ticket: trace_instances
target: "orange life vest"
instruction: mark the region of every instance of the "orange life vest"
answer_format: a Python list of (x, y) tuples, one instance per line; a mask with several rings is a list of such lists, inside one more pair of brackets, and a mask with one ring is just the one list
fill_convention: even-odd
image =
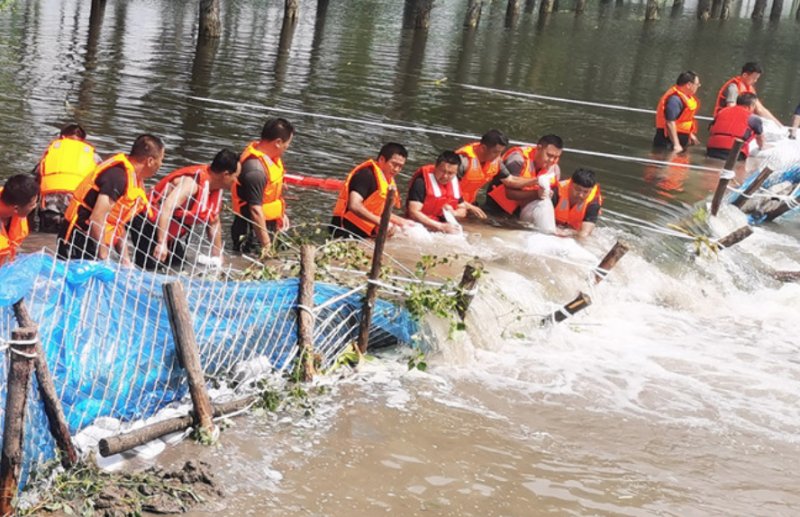
[(692, 96), (688, 96), (679, 90), (677, 86), (672, 86), (659, 100), (656, 111), (656, 128), (663, 130), (665, 136), (669, 136), (666, 129), (666, 125), (665, 108), (667, 100), (674, 95), (678, 95), (682, 102), (684, 107), (679, 116), (675, 121), (677, 132), (683, 134), (693, 134), (697, 132), (697, 127), (695, 119), (695, 114), (699, 108), (700, 104), (696, 97)]
[(436, 220), (441, 220), (444, 215), (444, 206), (450, 206), (455, 210), (458, 206), (461, 197), (458, 179), (454, 176), (448, 184), (443, 186), (436, 180), (434, 172), (435, 168), (435, 164), (429, 164), (421, 167), (413, 174), (409, 186), (409, 192), (417, 178), (422, 177), (425, 183), (425, 190), (426, 194), (422, 208), (422, 213)]
[(569, 191), (573, 180), (569, 179), (560, 182), (558, 186), (558, 201), (555, 207), (555, 218), (558, 225), (571, 227), (576, 230), (579, 230), (583, 222), (588, 207), (596, 198), (602, 206), (602, 197), (600, 193), (599, 184), (594, 186), (587, 197), (581, 202), (574, 206), (570, 206), (569, 199)]
[(64, 137), (51, 142), (41, 159), (39, 165), (39, 173), (42, 198), (42, 206), (44, 206), (44, 196), (53, 193), (73, 193), (83, 179), (91, 173), (97, 165), (95, 161), (95, 149), (92, 145), (80, 140)]
[[(731, 150), (737, 137), (743, 140), (749, 128), (748, 120), (752, 113), (747, 107), (737, 105), (721, 109), (715, 118), (710, 130), (710, 136), (707, 143), (707, 148), (724, 149)], [(740, 151), (744, 156), (748, 156), (748, 143), (756, 136), (752, 133), (746, 140)]]
[[(376, 162), (370, 159), (357, 166), (349, 172), (342, 188), (333, 212), (333, 217), (339, 217), (350, 222), (366, 234), (372, 236), (377, 230), (377, 225), (360, 217), (351, 211), (348, 206), (350, 193), (349, 188), (350, 183), (355, 174), (366, 167), (370, 167), (374, 175), (377, 187), (363, 202), (363, 206), (370, 212), (378, 217), (382, 215), (390, 186), (396, 187), (394, 180), (387, 181), (382, 171)], [(395, 207), (400, 208), (400, 198), (395, 195), (394, 202)]]
[[(265, 172), (267, 179), (267, 184), (264, 189), (262, 197), (262, 210), (264, 214), (265, 221), (280, 221), (285, 213), (285, 204), (282, 194), (285, 170), (281, 159), (274, 161), (264, 153), (255, 148), (258, 142), (251, 142), (239, 158), (241, 164), (252, 158), (259, 160)], [(231, 190), (233, 209), (234, 213), (249, 219), (250, 214), (242, 214), (242, 209), (246, 203), (238, 197), (239, 179)]]
[[(503, 156), (501, 160), (506, 161), (512, 154), (519, 153), (523, 156), (523, 168), (520, 172), (519, 177), (528, 179), (531, 178), (536, 178), (548, 172), (550, 168), (535, 170), (534, 160), (537, 150), (537, 146), (519, 146), (508, 149)], [(495, 186), (488, 191), (488, 196), (492, 198), (503, 210), (509, 214), (513, 214), (519, 207), (519, 202), (507, 198), (505, 185), (500, 184)], [(559, 180), (554, 174), (551, 180), (551, 188), (555, 189)], [(524, 188), (524, 190), (539, 190), (539, 185), (535, 184)]]
[(745, 83), (741, 76), (735, 76), (724, 83), (717, 96), (717, 100), (713, 114), (715, 118), (719, 111), (725, 107), (729, 107), (727, 104), (727, 89), (732, 84), (736, 84), (738, 95), (745, 93), (751, 93), (755, 94), (756, 90), (754, 86)]
[(210, 178), (209, 165), (201, 165), (197, 164), (177, 169), (158, 182), (151, 193), (150, 202), (153, 212), (150, 218), (153, 223), (157, 221), (159, 211), (161, 207), (162, 200), (169, 194), (168, 190), (174, 180), (184, 177), (191, 177), (197, 185), (197, 191), (181, 206), (175, 208), (169, 227), (169, 236), (174, 239), (188, 232), (192, 225), (199, 223), (207, 223), (216, 221), (221, 209), (222, 189), (210, 190), (209, 182)]
[(65, 220), (70, 221), (64, 240), (69, 240), (73, 230), (79, 222), (88, 224), (88, 220), (84, 221), (78, 221), (80, 207), (92, 212), (93, 208), (86, 203), (86, 198), (90, 191), (100, 192), (96, 181), (100, 175), (113, 168), (120, 166), (124, 168), (127, 178), (127, 189), (116, 201), (112, 207), (106, 219), (102, 244), (109, 246), (116, 243), (124, 233), (124, 227), (135, 215), (144, 210), (148, 209), (148, 201), (143, 184), (136, 175), (133, 166), (125, 154), (120, 153), (96, 166), (93, 172), (82, 181), (75, 191), (73, 198), (65, 213)]
[[(14, 259), (16, 255), (16, 249), (29, 234), (29, 228), (27, 218), (21, 217), (14, 215), (9, 220), (8, 229), (4, 224), (0, 223), (0, 266)], [(0, 187), (0, 194), (4, 189)]]
[(468, 158), (468, 167), (459, 181), (462, 196), (466, 202), (474, 203), (479, 190), (495, 176), (500, 172), (500, 157), (489, 163), (481, 164), (476, 155), (475, 149), (481, 142), (475, 142), (462, 147), (455, 152), (460, 155)]

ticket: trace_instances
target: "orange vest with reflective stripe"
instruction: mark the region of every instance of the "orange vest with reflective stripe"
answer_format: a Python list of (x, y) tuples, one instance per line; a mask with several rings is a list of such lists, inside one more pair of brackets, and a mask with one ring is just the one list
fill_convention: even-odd
[(570, 206), (569, 199), (569, 193), (572, 179), (561, 181), (558, 186), (558, 202), (555, 208), (555, 220), (558, 225), (570, 227), (578, 231), (583, 223), (588, 206), (596, 199), (602, 206), (602, 197), (600, 193), (599, 185), (596, 184), (585, 199), (576, 205)]
[(175, 208), (169, 228), (169, 237), (176, 238), (188, 232), (191, 226), (197, 223), (209, 223), (217, 220), (221, 209), (222, 189), (210, 190), (209, 183), (210, 175), (210, 165), (191, 165), (174, 171), (158, 182), (151, 193), (150, 202), (153, 212), (150, 217), (151, 221), (156, 222), (163, 198), (169, 194), (168, 190), (174, 180), (184, 177), (191, 177), (198, 187), (197, 192), (190, 197), (182, 206)]
[(41, 159), (39, 165), (39, 171), (42, 199), (44, 203), (44, 195), (55, 193), (73, 193), (78, 186), (96, 167), (94, 147), (83, 141), (70, 138), (60, 138), (51, 142)]
[[(262, 210), (264, 214), (265, 221), (280, 221), (285, 213), (285, 204), (282, 194), (285, 170), (281, 159), (274, 161), (264, 153), (256, 149), (257, 142), (251, 142), (240, 157), (240, 163), (244, 164), (248, 159), (255, 158), (261, 163), (267, 178), (267, 182), (262, 195)], [(250, 214), (242, 214), (242, 209), (246, 203), (238, 197), (239, 179), (231, 190), (233, 209), (234, 213), (249, 219)]]
[[(743, 139), (749, 128), (748, 122), (752, 112), (746, 107), (737, 105), (723, 108), (716, 116), (710, 130), (710, 134), (707, 144), (707, 148), (725, 149), (732, 150), (736, 138)], [(749, 148), (748, 143), (756, 136), (752, 133), (746, 140), (740, 151), (744, 156), (748, 156), (749, 152)]]
[(495, 176), (500, 172), (500, 158), (485, 164), (481, 164), (476, 155), (475, 149), (481, 142), (476, 142), (466, 145), (455, 152), (460, 155), (468, 158), (469, 162), (466, 170), (460, 179), (459, 183), (463, 199), (467, 202), (474, 203), (479, 190)]
[(745, 83), (741, 76), (735, 76), (724, 83), (717, 96), (717, 100), (713, 114), (714, 118), (722, 108), (728, 107), (727, 102), (727, 93), (726, 91), (731, 84), (736, 84), (738, 95), (745, 93), (751, 93), (756, 94), (756, 90), (754, 86)]
[[(348, 209), (350, 191), (349, 187), (350, 183), (355, 174), (366, 167), (370, 167), (374, 175), (377, 187), (363, 202), (363, 206), (370, 212), (380, 218), (384, 209), (390, 185), (396, 189), (395, 181), (388, 182), (379, 166), (374, 160), (370, 159), (357, 166), (349, 172), (340, 193), (333, 212), (333, 217), (339, 217), (350, 222), (368, 235), (373, 236), (377, 231), (377, 225), (360, 217)], [(400, 208), (399, 196), (395, 195), (394, 200), (394, 207)]]
[[(27, 219), (14, 215), (9, 220), (9, 225), (7, 229), (4, 224), (0, 223), (0, 266), (14, 259), (16, 255), (16, 250), (29, 233), (29, 229)], [(0, 187), (0, 194), (4, 189)]]
[(121, 152), (96, 166), (93, 172), (82, 181), (75, 191), (73, 198), (65, 213), (65, 220), (70, 222), (64, 239), (68, 241), (73, 230), (79, 222), (88, 224), (88, 221), (78, 221), (80, 207), (92, 212), (94, 207), (88, 205), (85, 200), (90, 191), (100, 192), (96, 181), (98, 177), (110, 169), (121, 165), (126, 172), (127, 180), (126, 191), (116, 201), (112, 207), (106, 219), (102, 244), (109, 246), (117, 242), (124, 233), (124, 227), (135, 215), (149, 207), (148, 200), (142, 183), (136, 175), (134, 168), (126, 155)]
[(417, 178), (422, 177), (425, 183), (425, 190), (426, 194), (421, 211), (424, 214), (436, 220), (441, 220), (444, 215), (444, 206), (450, 206), (455, 210), (458, 206), (461, 197), (459, 183), (457, 178), (453, 177), (449, 183), (443, 186), (436, 180), (434, 172), (435, 168), (435, 164), (428, 164), (419, 168), (412, 176), (409, 186), (409, 194), (413, 185)]
[[(535, 170), (534, 160), (537, 150), (537, 146), (519, 146), (508, 149), (501, 159), (505, 162), (513, 153), (520, 153), (523, 158), (523, 167), (520, 173), (519, 177), (528, 179), (538, 177), (548, 172), (550, 168)], [(488, 194), (507, 214), (512, 214), (518, 209), (519, 205), (518, 201), (511, 200), (507, 197), (505, 185), (500, 184), (489, 190)], [(557, 185), (558, 179), (554, 174), (551, 180), (551, 188), (555, 189)], [(524, 190), (538, 190), (539, 186), (536, 184), (524, 188)]]
[(674, 95), (678, 95), (682, 102), (684, 107), (679, 116), (675, 121), (677, 132), (684, 134), (693, 134), (697, 132), (697, 127), (695, 119), (695, 114), (699, 108), (700, 104), (696, 97), (692, 96), (690, 97), (679, 90), (677, 86), (672, 86), (660, 99), (656, 111), (656, 128), (664, 131), (664, 135), (668, 137), (666, 126), (665, 108), (668, 98)]

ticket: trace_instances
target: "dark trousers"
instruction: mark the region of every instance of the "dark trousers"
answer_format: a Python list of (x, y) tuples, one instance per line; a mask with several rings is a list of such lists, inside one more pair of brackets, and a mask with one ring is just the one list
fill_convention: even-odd
[[(261, 250), (260, 242), (255, 234), (253, 226), (249, 221), (235, 214), (231, 227), (232, 244), (234, 251), (243, 253), (254, 254), (259, 254)], [(266, 227), (271, 239), (278, 231), (277, 221), (266, 221)]]
[(63, 221), (61, 227), (59, 234), (57, 255), (61, 260), (73, 259), (98, 260), (98, 242), (92, 238), (83, 230), (77, 227), (73, 229), (68, 238), (66, 236), (68, 225), (68, 221)]
[(157, 226), (143, 214), (139, 214), (131, 221), (128, 231), (128, 235), (131, 241), (133, 250), (133, 261), (140, 268), (152, 271), (164, 266), (174, 269), (180, 269), (185, 265), (187, 244), (183, 238), (174, 239), (168, 238), (168, 257), (166, 263), (161, 263), (155, 259), (152, 253), (156, 245)]
[[(672, 143), (668, 136), (665, 135), (665, 131), (657, 128), (653, 140), (653, 147), (660, 148), (672, 149), (673, 147)], [(690, 135), (685, 133), (678, 133), (678, 139), (681, 146), (685, 148), (688, 144)]]

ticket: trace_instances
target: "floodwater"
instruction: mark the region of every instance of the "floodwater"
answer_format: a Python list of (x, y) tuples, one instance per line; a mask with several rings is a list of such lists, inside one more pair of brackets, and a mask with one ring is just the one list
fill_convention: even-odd
[[(767, 70), (758, 84), (765, 104), (786, 122), (800, 97), (800, 42), (793, 19), (753, 24), (747, 17), (699, 24), (691, 1), (673, 17), (668, 8), (656, 23), (644, 24), (641, 4), (593, 3), (583, 17), (560, 11), (544, 21), (524, 13), (513, 29), (504, 28), (505, 2), (490, 2), (475, 33), (462, 31), (464, 1), (437, 1), (428, 33), (401, 30), (402, 2), (387, 0), (343, 0), (333, 3), (301, 2), (301, 18), (294, 29), (281, 28), (282, 2), (244, 0), (223, 2), (223, 36), (216, 45), (195, 45), (197, 2), (166, 0), (109, 0), (101, 17), (90, 18), (90, 2), (35, 0), (12, 2), (0, 14), (0, 154), (3, 176), (29, 170), (61, 123), (75, 119), (84, 125), (103, 155), (127, 149), (136, 134), (147, 131), (164, 136), (168, 146), (165, 171), (191, 161), (209, 160), (220, 147), (240, 148), (256, 136), (267, 115), (284, 115), (295, 123), (299, 133), (285, 160), (290, 170), (340, 177), (389, 139), (406, 143), (412, 153), (400, 187), (414, 168), (464, 141), (447, 133), (476, 135), (493, 126), (524, 142), (550, 131), (564, 136), (568, 149), (560, 164), (566, 172), (585, 165), (598, 172), (606, 202), (601, 226), (583, 247), (527, 232), (469, 226), (469, 239), (400, 240), (391, 246), (398, 255), (452, 250), (482, 257), (488, 270), (467, 322), (468, 330), (448, 340), (446, 330), (432, 324), (439, 337), (427, 373), (406, 371), (405, 360), (391, 355), (332, 385), (311, 418), (251, 416), (239, 419), (216, 450), (185, 443), (158, 457), (162, 463), (195, 456), (214, 462), (228, 496), (198, 509), (196, 515), (519, 515), (796, 515), (800, 510), (794, 466), (800, 461), (800, 350), (794, 333), (800, 286), (772, 281), (769, 269), (799, 270), (797, 218), (757, 228), (754, 236), (715, 257), (690, 257), (691, 243), (664, 232), (667, 224), (687, 221), (716, 185), (717, 173), (687, 168), (680, 160), (668, 167), (586, 155), (578, 151), (663, 159), (651, 154), (652, 114), (532, 99), (470, 86), (650, 109), (682, 69), (694, 69), (701, 75), (701, 114), (708, 115), (718, 87), (747, 60), (759, 59)], [(588, 269), (621, 237), (633, 248), (603, 284), (592, 289), (593, 306), (566, 325), (542, 331), (534, 322), (587, 288)], [(294, 221), (327, 221), (334, 199), (331, 193), (290, 190), (289, 211)], [(718, 227), (731, 230), (743, 222), (726, 209)], [(718, 167), (693, 148), (688, 163)], [(748, 2), (734, 13), (748, 13)]]

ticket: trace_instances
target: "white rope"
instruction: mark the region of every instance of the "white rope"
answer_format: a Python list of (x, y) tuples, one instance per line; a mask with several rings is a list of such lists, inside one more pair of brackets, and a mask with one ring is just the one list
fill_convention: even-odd
[(722, 179), (730, 180), (735, 178), (735, 172), (732, 170), (723, 168), (720, 172), (720, 174), (719, 178)]
[[(480, 135), (441, 130), (423, 127), (406, 125), (331, 115), (266, 105), (235, 102), (197, 96), (188, 96), (189, 99), (210, 103), (236, 107), (291, 114), (301, 116), (379, 127), (396, 130), (461, 138), (474, 140), (479, 139)], [(666, 161), (585, 150), (565, 147), (564, 150), (576, 154), (633, 162), (666, 166), (675, 166), (676, 164)], [(689, 164), (680, 164), (680, 166), (693, 170), (717, 172), (718, 168)], [(516, 140), (510, 140), (514, 145), (535, 145), (535, 143)]]
[(316, 314), (314, 309), (305, 305), (301, 304), (297, 304), (296, 306), (298, 310), (304, 311), (310, 315), (314, 318), (316, 318)]
[(336, 297), (330, 299), (323, 303), (316, 306), (315, 309), (318, 312), (343, 300), (366, 288), (366, 286), (361, 285), (346, 292)]
[(6, 347), (12, 345), (23, 345), (28, 346), (37, 344), (40, 340), (38, 338), (34, 338), (25, 340), (21, 340), (5, 339), (0, 338), (0, 345)]
[[(626, 106), (602, 103), (565, 98), (522, 92), (513, 91), (460, 83), (452, 83), (464, 88), (474, 90), (501, 94), (516, 97), (528, 98), (544, 100), (572, 104), (588, 106), (632, 112), (651, 114), (655, 114), (656, 110), (630, 107)], [(694, 116), (698, 120), (712, 121), (714, 117), (700, 116)]]

